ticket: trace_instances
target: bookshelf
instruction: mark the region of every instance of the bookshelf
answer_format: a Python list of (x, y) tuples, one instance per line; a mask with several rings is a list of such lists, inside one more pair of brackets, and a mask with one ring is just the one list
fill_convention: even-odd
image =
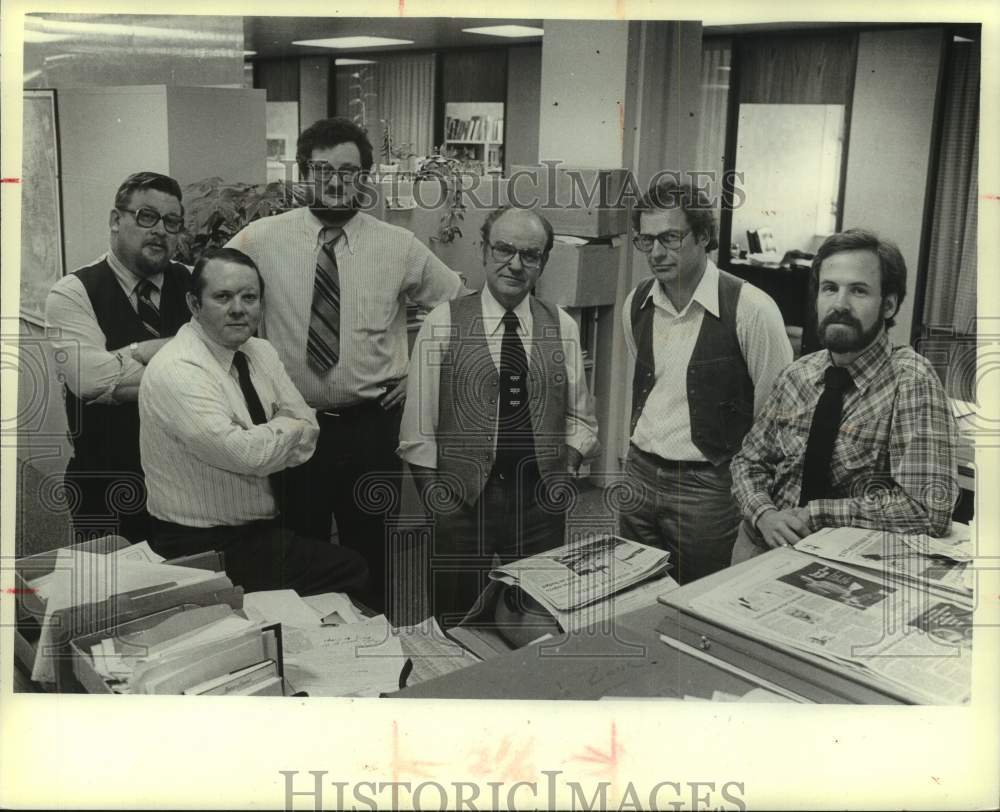
[(504, 124), (504, 104), (499, 102), (452, 102), (445, 105), (445, 117), (444, 140), (445, 154), (453, 156), (470, 166), (480, 165), (483, 173), (500, 173), (503, 165)]

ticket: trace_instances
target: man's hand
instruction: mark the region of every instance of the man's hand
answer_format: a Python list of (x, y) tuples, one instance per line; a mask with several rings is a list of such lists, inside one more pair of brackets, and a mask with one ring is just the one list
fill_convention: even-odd
[(809, 526), (809, 516), (807, 507), (798, 507), (793, 509), (781, 510), (771, 509), (762, 514), (757, 521), (756, 526), (768, 547), (773, 548), (785, 546), (793, 546), (799, 540), (813, 532)]
[(571, 475), (575, 477), (579, 475), (579, 470), (583, 460), (583, 456), (578, 450), (571, 446), (567, 445), (566, 450), (566, 464), (567, 470)]
[(384, 410), (389, 411), (402, 406), (406, 398), (406, 391), (407, 379), (404, 375), (395, 385), (390, 387), (382, 398), (380, 404)]

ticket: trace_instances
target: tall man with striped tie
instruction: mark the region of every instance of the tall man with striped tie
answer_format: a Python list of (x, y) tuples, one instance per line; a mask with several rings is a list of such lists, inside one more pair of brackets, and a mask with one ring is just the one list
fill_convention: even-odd
[(291, 379), (317, 413), (320, 429), (316, 452), (308, 463), (286, 472), (285, 517), (296, 533), (329, 539), (333, 514), (340, 543), (364, 555), (371, 573), (371, 589), (364, 599), (374, 608), (383, 609), (387, 591), (385, 505), (397, 504), (402, 466), (395, 455), (408, 366), (406, 303), (411, 302), (430, 307), (454, 298), (462, 288), (461, 280), (407, 230), (379, 221), (360, 209), (362, 175), (372, 168), (373, 152), (365, 131), (345, 118), (320, 120), (301, 133), (296, 152), (301, 178), (310, 183), (311, 204), (249, 224), (228, 243), (253, 258), (269, 290), (269, 303), (262, 322), (262, 333), (275, 347)]
[(66, 494), (76, 532), (88, 536), (118, 533), (135, 542), (146, 538), (148, 527), (145, 485), (139, 455), (139, 416), (136, 402), (140, 382), (149, 361), (190, 316), (185, 299), (190, 274), (186, 266), (172, 261), (183, 224), (182, 192), (176, 180), (161, 174), (141, 171), (126, 178), (117, 191), (110, 215), (110, 249), (102, 259), (62, 278), (53, 287), (46, 300), (46, 320), (57, 370), (63, 377), (66, 409), (73, 452), (65, 473)]

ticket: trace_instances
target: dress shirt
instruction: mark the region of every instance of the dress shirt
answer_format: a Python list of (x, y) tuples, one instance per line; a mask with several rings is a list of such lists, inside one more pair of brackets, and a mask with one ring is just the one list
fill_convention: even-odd
[[(407, 383), (407, 396), (401, 423), (398, 455), (407, 462), (429, 468), (437, 468), (437, 436), (441, 358), (450, 343), (451, 321), (450, 305), (446, 303), (434, 309), (425, 319), (414, 345), (414, 365)], [(592, 397), (587, 387), (578, 329), (574, 319), (559, 308), (559, 325), (561, 340), (565, 348), (567, 383), (566, 443), (587, 458), (596, 452), (598, 445), (598, 428)], [(494, 365), (499, 373), (502, 341), (504, 332), (503, 319), (506, 310), (484, 287), (481, 297), (484, 331)], [(513, 311), (519, 320), (518, 335), (530, 360), (533, 347), (533, 320), (527, 295)]]
[[(847, 368), (854, 382), (844, 395), (843, 412), (829, 473), (834, 498), (815, 499), (807, 504), (811, 528), (849, 526), (889, 530), (894, 532), (944, 534), (950, 529), (951, 513), (958, 494), (956, 459), (957, 432), (945, 392), (928, 361), (907, 347), (891, 347), (885, 331)], [(781, 374), (764, 409), (732, 462), (733, 491), (745, 517), (755, 525), (761, 514), (772, 507), (782, 510), (799, 506), (803, 461), (814, 408), (823, 390), (825, 369), (833, 362), (827, 350), (822, 350), (799, 359)]]
[[(687, 396), (687, 371), (697, 340), (705, 312), (719, 317), (719, 268), (709, 259), (705, 271), (688, 304), (678, 312), (659, 284), (653, 284), (648, 295), (654, 304), (652, 345), (654, 358), (655, 382), (637, 422), (631, 441), (642, 450), (668, 460), (705, 461), (705, 457), (692, 441), (689, 406)], [(754, 414), (759, 413), (778, 373), (792, 361), (793, 354), (781, 314), (775, 302), (760, 289), (746, 283), (741, 286), (736, 312), (737, 337), (754, 389)], [(637, 352), (631, 321), (633, 290), (626, 298), (623, 309), (625, 342), (634, 358)]]
[[(69, 362), (59, 365), (66, 376), (66, 383), (70, 390), (86, 403), (112, 405), (120, 402), (116, 397), (117, 387), (137, 387), (145, 367), (124, 350), (107, 351), (106, 337), (99, 325), (91, 302), (82, 282), (76, 274), (68, 274), (56, 282), (46, 298), (46, 326), (54, 332), (50, 340), (53, 350), (68, 353)], [(107, 254), (94, 262), (106, 259), (132, 308), (137, 311), (137, 287), (143, 278), (131, 271), (109, 250)], [(148, 278), (154, 287), (150, 298), (158, 307), (163, 273)]]
[(267, 475), (309, 460), (315, 448), (318, 427), (313, 410), (309, 408), (288, 377), (273, 347), (265, 339), (251, 338), (240, 347), (247, 357), (251, 378), (269, 421), (255, 426), (251, 418), (232, 361), (235, 352), (213, 342), (196, 321), (190, 321), (151, 360), (141, 381), (139, 396), (141, 457), (147, 483), (149, 512), (159, 519), (193, 527), (242, 524), (275, 516), (277, 510)]
[(332, 370), (319, 374), (307, 364), (307, 344), (316, 266), (324, 224), (307, 208), (300, 208), (252, 222), (227, 244), (246, 253), (255, 260), (265, 281), (267, 306), (260, 333), (274, 344), (291, 378), (310, 404), (319, 409), (345, 407), (382, 396), (385, 382), (406, 375), (408, 350), (405, 304), (409, 301), (431, 307), (455, 297), (463, 287), (459, 278), (408, 230), (379, 221), (363, 212), (356, 213), (344, 226), (344, 236), (335, 246), (341, 293), (340, 328), (340, 360)]

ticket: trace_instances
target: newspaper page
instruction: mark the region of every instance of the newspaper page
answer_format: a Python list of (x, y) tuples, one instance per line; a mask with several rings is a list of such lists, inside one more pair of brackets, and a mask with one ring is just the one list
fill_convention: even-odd
[(660, 596), (678, 587), (677, 581), (665, 574), (613, 595), (602, 601), (584, 606), (571, 611), (556, 611), (552, 614), (563, 632), (571, 632), (608, 622), (613, 618), (650, 606), (657, 604)]
[(971, 598), (974, 584), (973, 545), (968, 525), (954, 523), (948, 536), (939, 539), (920, 534), (904, 535), (884, 531), (853, 528), (825, 528), (803, 539), (795, 545), (796, 550), (879, 572), (890, 582), (906, 581)]
[(596, 602), (667, 570), (669, 553), (613, 535), (600, 535), (551, 550), (492, 570), (490, 577), (508, 584), (519, 586), (552, 613), (565, 612)]
[(915, 701), (928, 704), (961, 704), (970, 701), (972, 610), (970, 602), (943, 597), (904, 583), (891, 585), (873, 573), (870, 578), (793, 550), (781, 549), (760, 557), (740, 575), (690, 601), (691, 610), (744, 634), (817, 657), (840, 671)]

